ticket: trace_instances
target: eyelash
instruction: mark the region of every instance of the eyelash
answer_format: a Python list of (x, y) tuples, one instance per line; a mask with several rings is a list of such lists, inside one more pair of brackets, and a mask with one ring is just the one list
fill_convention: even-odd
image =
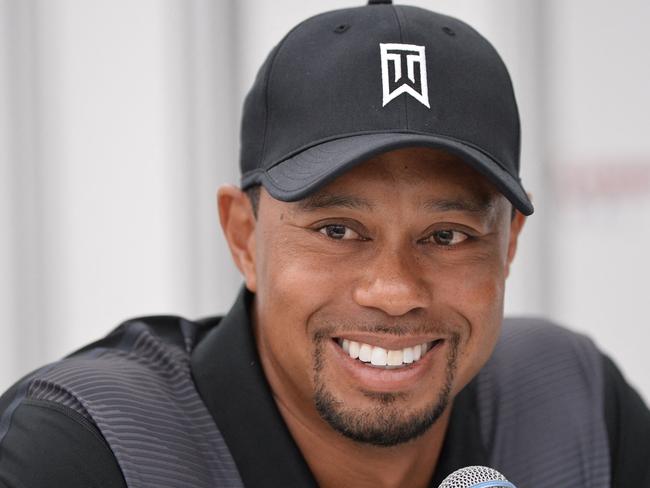
[[(434, 244), (439, 247), (445, 248), (447, 249), (454, 248), (467, 241), (471, 236), (465, 232), (453, 229), (441, 229), (433, 232), (430, 236), (426, 238), (426, 240), (433, 239)], [(434, 235), (439, 232), (449, 232), (463, 236), (462, 240), (454, 244), (441, 244), (435, 241)]]
[(316, 230), (332, 240), (352, 240), (350, 239), (337, 239), (329, 235), (325, 232), (327, 228), (332, 228), (336, 227), (343, 228), (347, 232), (348, 230), (356, 234), (361, 237), (359, 240), (364, 241), (369, 239), (363, 238), (360, 233), (354, 230), (350, 227), (343, 224), (327, 224), (319, 227)]
[[(472, 238), (472, 236), (465, 232), (454, 229), (441, 229), (434, 231), (427, 237), (419, 242), (433, 240), (433, 244), (437, 246), (437, 247), (450, 249), (455, 247)], [(326, 229), (336, 227), (345, 229), (345, 232), (350, 231), (361, 237), (360, 239), (354, 239), (362, 241), (370, 240), (367, 238), (363, 238), (360, 233), (343, 224), (327, 224), (314, 229), (332, 240), (337, 240), (341, 241), (353, 239), (346, 239), (342, 238), (338, 239), (327, 234)], [(460, 234), (465, 237), (460, 242), (453, 244), (441, 244), (435, 241), (435, 234), (441, 232), (450, 232), (456, 234)]]

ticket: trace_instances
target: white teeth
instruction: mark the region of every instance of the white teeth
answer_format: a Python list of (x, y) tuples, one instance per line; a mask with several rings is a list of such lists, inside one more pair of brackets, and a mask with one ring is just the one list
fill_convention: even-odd
[(421, 350), (421, 345), (419, 344), (413, 347), (413, 357), (414, 361), (416, 361), (420, 359), (422, 351)]
[(412, 363), (414, 360), (413, 348), (409, 347), (410, 348), (404, 348), (403, 351), (403, 363), (408, 364)]
[[(387, 365), (392, 366), (398, 366), (402, 364), (403, 360), (403, 350), (389, 350), (387, 354)], [(409, 349), (411, 348), (407, 348), (405, 349)]]
[(369, 362), (371, 361), (372, 351), (372, 346), (371, 346), (367, 344), (361, 344), (360, 346), (358, 359), (362, 361), (363, 362)]
[(387, 359), (387, 350), (380, 347), (373, 347), (372, 350), (371, 360), (371, 364), (377, 366), (385, 366)]
[(359, 358), (360, 348), (359, 342), (351, 341), (349, 343), (349, 352), (348, 352), (351, 358), (355, 359)]
[(338, 342), (341, 347), (351, 358), (360, 360), (365, 363), (371, 363), (371, 365), (380, 367), (397, 368), (413, 363), (421, 359), (430, 348), (430, 343), (423, 343), (397, 350), (388, 350), (384, 348), (354, 341), (346, 339), (339, 339)]

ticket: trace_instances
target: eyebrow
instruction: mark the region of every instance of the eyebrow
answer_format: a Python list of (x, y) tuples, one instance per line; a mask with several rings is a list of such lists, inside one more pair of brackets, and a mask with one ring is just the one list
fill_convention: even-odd
[[(375, 205), (369, 200), (359, 197), (346, 194), (324, 193), (320, 193), (306, 198), (297, 202), (299, 210), (309, 212), (322, 209), (335, 208), (347, 208), (355, 210), (366, 210), (371, 211), (375, 209)], [(465, 199), (461, 198), (455, 199), (434, 198), (425, 201), (421, 206), (426, 210), (438, 212), (451, 212), (455, 211), (464, 212), (480, 215), (484, 215), (489, 213), (494, 209), (494, 205), (491, 199), (485, 198), (478, 200)]]
[(348, 208), (356, 210), (373, 210), (375, 206), (367, 200), (359, 197), (345, 194), (320, 193), (306, 198), (297, 202), (300, 209), (307, 212), (330, 208)]
[(491, 199), (474, 200), (462, 199), (431, 199), (424, 202), (423, 207), (428, 210), (442, 212), (448, 212), (455, 211), (466, 212), (476, 214), (487, 214), (494, 209), (494, 205)]

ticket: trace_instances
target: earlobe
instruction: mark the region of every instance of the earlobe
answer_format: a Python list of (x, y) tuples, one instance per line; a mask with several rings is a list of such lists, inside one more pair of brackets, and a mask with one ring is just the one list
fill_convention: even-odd
[(518, 238), (527, 218), (523, 214), (516, 210), (510, 224), (510, 232), (508, 246), (506, 266), (506, 278), (509, 274), (511, 265), (516, 253), (517, 248)]
[(226, 185), (219, 188), (217, 195), (217, 202), (221, 226), (235, 264), (242, 274), (245, 280), (246, 286), (252, 292), (256, 292), (255, 255), (255, 232), (256, 220), (250, 203), (246, 194), (237, 187), (232, 185)]

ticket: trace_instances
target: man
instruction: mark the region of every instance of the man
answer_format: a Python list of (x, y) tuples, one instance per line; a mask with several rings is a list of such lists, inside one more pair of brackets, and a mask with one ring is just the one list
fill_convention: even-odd
[(242, 130), (242, 187), (223, 187), (218, 196), (221, 224), (235, 261), (246, 284), (228, 316), (193, 322), (174, 317), (151, 317), (128, 321), (102, 340), (21, 380), (0, 399), (0, 486), (262, 487), (418, 487), (437, 486), (449, 473), (464, 466), (482, 464), (501, 470), (517, 487), (565, 487), (650, 486), (650, 413), (613, 364), (585, 338), (540, 320), (503, 321), (504, 286), (525, 218), (534, 210), (519, 180), (519, 120), (508, 72), (489, 43), (463, 22), (423, 10), (374, 0), (367, 6), (325, 13), (301, 23), (271, 52), (246, 100)]

